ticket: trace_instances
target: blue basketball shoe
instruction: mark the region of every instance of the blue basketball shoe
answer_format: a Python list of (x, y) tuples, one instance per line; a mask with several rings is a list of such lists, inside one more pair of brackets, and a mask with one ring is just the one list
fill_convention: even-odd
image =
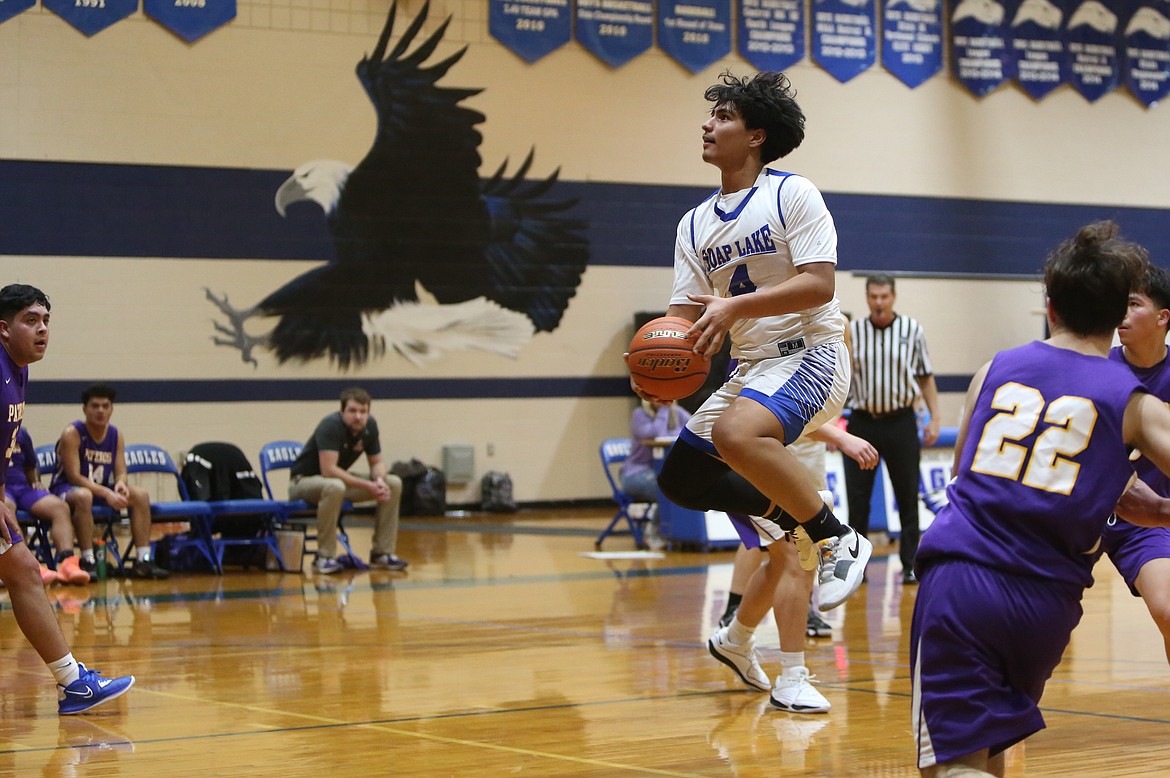
[(100, 676), (96, 670), (88, 669), (79, 661), (80, 677), (67, 687), (58, 686), (59, 715), (68, 715), (81, 713), (120, 696), (130, 689), (135, 681), (134, 675), (108, 679)]

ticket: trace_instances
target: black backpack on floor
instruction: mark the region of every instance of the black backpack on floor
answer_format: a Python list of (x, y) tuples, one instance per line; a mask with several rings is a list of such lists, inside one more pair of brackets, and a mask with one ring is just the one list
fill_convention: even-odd
[(442, 515), (446, 510), (446, 482), (444, 473), (436, 467), (426, 465), (415, 457), (408, 462), (395, 462), (390, 469), (391, 473), (398, 476), (404, 482), (400, 508), (400, 516), (433, 515)]
[(481, 480), (481, 510), (489, 512), (509, 513), (518, 510), (513, 497), (513, 486), (511, 476), (505, 472), (495, 471), (488, 471)]

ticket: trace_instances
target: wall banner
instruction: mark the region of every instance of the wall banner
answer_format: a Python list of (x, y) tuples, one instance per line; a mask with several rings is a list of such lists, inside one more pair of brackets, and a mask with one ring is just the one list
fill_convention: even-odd
[(738, 19), (737, 50), (742, 57), (760, 71), (784, 71), (805, 57), (805, 3), (801, 0), (737, 0), (737, 15)]
[(34, 6), (36, 0), (0, 0), (0, 24)]
[(873, 66), (875, 59), (876, 0), (813, 0), (812, 11), (812, 57), (818, 64), (843, 84)]
[(658, 0), (658, 46), (668, 55), (693, 73), (697, 73), (731, 52), (731, 39), (730, 0)]
[(570, 0), (524, 0), (518, 3), (507, 0), (489, 0), (489, 30), (492, 36), (514, 53), (529, 63), (534, 62), (569, 42), (571, 35)]
[(119, 21), (129, 16), (138, 10), (138, 0), (42, 0), (42, 5), (55, 13), (72, 26), (87, 36), (92, 36)]
[(158, 23), (189, 43), (198, 39), (236, 18), (236, 0), (143, 0), (144, 12)]
[(1073, 0), (1006, 0), (1006, 10), (1011, 16), (1011, 38), (1010, 49), (1013, 55), (1016, 81), (1027, 94), (1038, 100), (1069, 80), (1066, 46), (1063, 30)]
[(992, 0), (950, 0), (952, 69), (957, 79), (974, 94), (981, 97), (991, 92), (1014, 75), (1013, 61), (1007, 43), (1010, 38), (1008, 24), (1009, 20), (1003, 6)]
[(942, 68), (943, 48), (942, 15), (941, 0), (885, 0), (883, 11), (882, 50), (882, 63), (884, 67), (910, 88), (915, 88), (939, 72)]
[(1119, 21), (1117, 14), (1097, 0), (1084, 0), (1073, 6), (1065, 29), (1067, 67), (1069, 80), (1077, 91), (1088, 101), (1093, 102), (1117, 87), (1120, 77), (1120, 55), (1117, 36)]
[(653, 43), (654, 10), (652, 0), (576, 0), (575, 37), (582, 46), (611, 67), (619, 67), (649, 49)]
[(1122, 68), (1126, 85), (1136, 98), (1149, 108), (1165, 97), (1170, 89), (1170, 0), (1136, 0), (1124, 27)]

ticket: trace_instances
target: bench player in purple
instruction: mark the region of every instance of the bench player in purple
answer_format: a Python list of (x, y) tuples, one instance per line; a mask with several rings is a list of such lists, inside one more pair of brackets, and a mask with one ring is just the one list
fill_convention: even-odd
[(17, 508), (25, 511), (37, 519), (50, 522), (50, 538), (57, 555), (57, 571), (51, 571), (42, 565), (41, 574), (46, 585), (59, 582), (65, 584), (84, 585), (89, 583), (92, 567), (83, 569), (79, 559), (74, 555), (74, 535), (69, 506), (57, 496), (42, 488), (40, 484), (35, 447), (27, 430), (22, 427), (19, 431), (16, 446), (11, 453), (5, 481), (5, 497)]
[[(46, 664), (57, 682), (59, 713), (65, 715), (80, 713), (122, 695), (134, 684), (134, 676), (108, 679), (74, 659), (63, 636), (45, 592), (36, 559), (23, 542), (14, 516), (0, 499), (0, 577), (7, 585), (13, 612), (23, 633)], [(0, 457), (0, 476), (6, 476), (8, 456), (16, 442), (24, 414), (28, 365), (43, 358), (48, 345), (50, 304), (43, 292), (29, 285), (11, 284), (0, 290), (0, 380), (0, 438), (6, 447), (5, 456)]]
[(93, 505), (106, 505), (118, 511), (128, 509), (136, 556), (126, 573), (133, 578), (166, 579), (170, 573), (155, 563), (150, 552), (151, 518), (149, 493), (141, 487), (128, 484), (124, 451), (125, 441), (111, 421), (117, 390), (104, 384), (93, 384), (82, 393), (84, 419), (75, 421), (65, 427), (57, 443), (57, 467), (49, 489), (68, 503), (71, 509), (83, 559), (91, 560), (93, 543)]
[(956, 447), (955, 479), (948, 489), (948, 502), (923, 537), (916, 564), (920, 584), (911, 629), (912, 707), (918, 766), (924, 775), (979, 774), (1004, 775), (1004, 751), (1045, 726), (1037, 703), (1081, 616), (1083, 591), (1093, 583), (1092, 568), (1101, 534), (1119, 498), (1137, 478), (1128, 459), (1128, 446), (1139, 446), (1163, 471), (1170, 471), (1170, 408), (1146, 391), (1127, 367), (1107, 358), (1114, 328), (1125, 318), (1130, 291), (1139, 285), (1148, 265), (1144, 248), (1121, 239), (1113, 222), (1090, 224), (1056, 248), (1044, 265), (1050, 338), (999, 353), (977, 373), (969, 390)]

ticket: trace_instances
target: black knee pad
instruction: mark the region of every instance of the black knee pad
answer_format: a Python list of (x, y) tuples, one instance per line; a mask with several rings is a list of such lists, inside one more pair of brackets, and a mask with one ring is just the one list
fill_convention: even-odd
[(668, 499), (682, 507), (697, 510), (706, 510), (713, 507), (703, 504), (700, 498), (712, 484), (724, 475), (730, 468), (719, 460), (682, 441), (677, 441), (668, 453), (658, 480), (659, 488)]

